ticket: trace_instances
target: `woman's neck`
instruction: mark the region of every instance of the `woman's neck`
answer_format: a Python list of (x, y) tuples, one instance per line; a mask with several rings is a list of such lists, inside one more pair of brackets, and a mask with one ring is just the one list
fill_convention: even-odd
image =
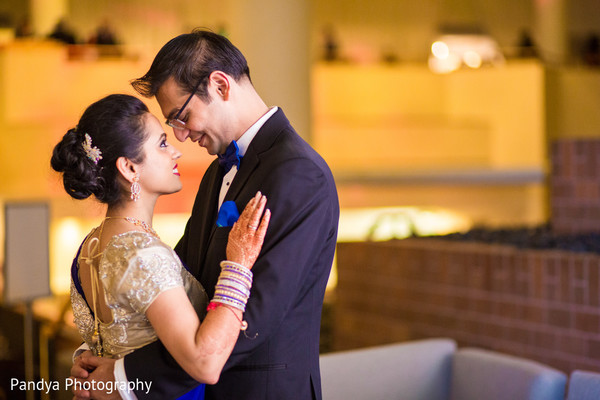
[(140, 201), (135, 202), (127, 200), (119, 204), (113, 206), (109, 206), (106, 213), (106, 217), (116, 218), (117, 217), (130, 217), (142, 221), (151, 226), (152, 223), (155, 201), (150, 204), (147, 200), (146, 202)]

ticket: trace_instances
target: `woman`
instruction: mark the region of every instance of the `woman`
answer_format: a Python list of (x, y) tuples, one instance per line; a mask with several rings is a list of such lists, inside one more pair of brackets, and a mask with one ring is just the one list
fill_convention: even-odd
[[(250, 269), (259, 254), (270, 217), (269, 209), (264, 212), (266, 198), (259, 193), (250, 201), (230, 232), (227, 253), (228, 260), (221, 263), (222, 270), (213, 299), (209, 305), (203, 288), (185, 269), (172, 249), (163, 243), (152, 228), (153, 209), (159, 196), (179, 191), (181, 187), (176, 161), (182, 154), (169, 145), (161, 125), (140, 100), (129, 95), (110, 95), (89, 106), (82, 116), (77, 127), (68, 131), (54, 149), (51, 164), (54, 170), (62, 173), (65, 190), (75, 199), (84, 199), (92, 195), (107, 205), (106, 217), (84, 240), (73, 263), (71, 293), (75, 321), (85, 341), (96, 355), (119, 358), (140, 347), (159, 339), (184, 370), (200, 383), (215, 383), (239, 335), (247, 326), (242, 316), (250, 291), (252, 276)], [(187, 395), (202, 396), (202, 387)]]

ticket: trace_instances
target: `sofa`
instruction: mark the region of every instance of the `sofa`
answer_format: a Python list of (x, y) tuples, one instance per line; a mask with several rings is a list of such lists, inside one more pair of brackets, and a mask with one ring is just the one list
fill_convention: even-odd
[(382, 400), (564, 400), (567, 377), (563, 372), (537, 362), (492, 351), (476, 348), (457, 348), (456, 342), (451, 339), (439, 338), (399, 343), (356, 350), (323, 354), (320, 358), (323, 396), (323, 400), (346, 400), (359, 399)]
[(576, 370), (571, 373), (569, 380), (567, 400), (596, 400), (600, 399), (600, 373), (590, 371)]

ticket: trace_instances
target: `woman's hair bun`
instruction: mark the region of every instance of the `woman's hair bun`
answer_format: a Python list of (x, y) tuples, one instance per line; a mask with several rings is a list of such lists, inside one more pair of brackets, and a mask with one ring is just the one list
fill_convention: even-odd
[(63, 174), (63, 185), (68, 194), (76, 199), (84, 199), (94, 195), (99, 201), (111, 205), (123, 199), (123, 189), (120, 182), (116, 162), (119, 157), (125, 157), (137, 164), (144, 160), (143, 145), (146, 139), (145, 121), (144, 117), (149, 111), (145, 104), (136, 97), (122, 94), (114, 94), (105, 97), (91, 104), (83, 113), (76, 128), (69, 130), (54, 148), (51, 163), (53, 169)]
[(54, 170), (63, 174), (63, 184), (67, 193), (76, 199), (85, 199), (94, 194), (98, 189), (97, 179), (98, 175), (98, 167), (86, 154), (83, 147), (84, 140), (84, 135), (75, 129), (70, 129), (63, 137), (61, 141), (54, 148), (51, 160), (51, 165)]

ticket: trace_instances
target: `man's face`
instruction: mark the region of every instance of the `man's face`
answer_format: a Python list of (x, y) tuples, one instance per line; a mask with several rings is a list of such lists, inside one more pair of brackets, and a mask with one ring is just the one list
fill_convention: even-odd
[[(227, 114), (228, 107), (224, 99), (213, 93), (214, 89), (209, 82), (208, 91), (211, 101), (207, 104), (197, 96), (193, 96), (183, 110), (178, 119), (185, 122), (185, 129), (173, 129), (175, 137), (182, 142), (188, 139), (199, 144), (199, 146), (206, 148), (207, 152), (212, 155), (223, 153), (231, 141), (235, 139), (231, 134), (232, 128), (230, 123), (231, 119)], [(158, 90), (156, 98), (161, 108), (162, 113), (167, 119), (172, 118), (177, 114), (191, 94), (185, 92), (171, 76)]]

